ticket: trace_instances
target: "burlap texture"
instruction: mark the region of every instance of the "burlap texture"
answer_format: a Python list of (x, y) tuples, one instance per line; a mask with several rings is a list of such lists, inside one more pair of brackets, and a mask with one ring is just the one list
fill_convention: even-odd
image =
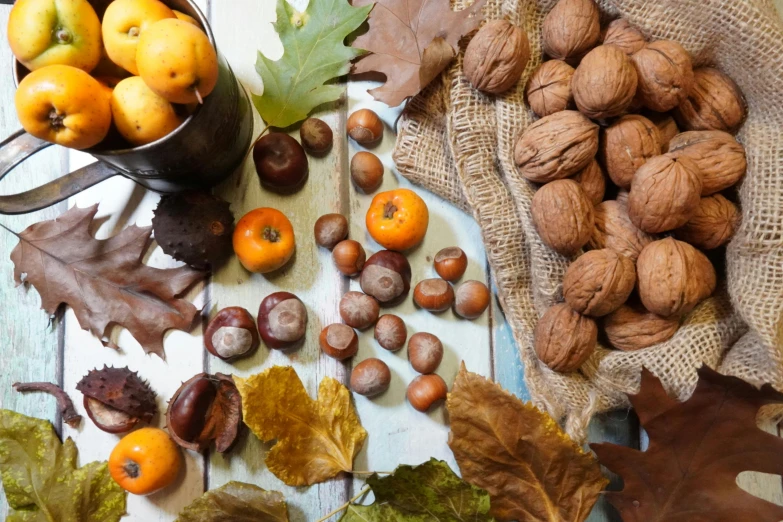
[[(532, 346), (533, 330), (539, 316), (550, 306), (562, 299), (561, 279), (570, 260), (551, 252), (540, 240), (533, 227), (529, 210), (535, 188), (518, 174), (513, 162), (513, 144), (534, 117), (524, 102), (524, 85), (541, 60), (540, 25), (555, 0), (490, 0), (485, 10), (488, 19), (505, 18), (527, 30), (533, 56), (517, 88), (500, 97), (488, 97), (474, 90), (461, 73), (461, 58), (424, 92), (409, 102), (401, 119), (394, 158), (402, 175), (471, 212), (481, 227), (500, 301), (518, 344), (528, 387), (535, 403), (565, 423), (567, 431), (579, 441), (585, 438), (588, 421), (596, 413), (628, 406), (626, 394), (638, 390), (640, 370), (644, 365), (662, 380), (668, 391), (684, 399), (692, 393), (697, 377), (696, 371), (703, 363), (756, 384), (770, 382), (783, 390), (783, 136), (783, 25), (769, 0), (603, 0), (599, 3), (607, 18), (623, 16), (652, 39), (675, 39), (691, 52), (696, 65), (715, 65), (735, 79), (748, 99), (749, 116), (738, 137), (747, 149), (748, 172), (739, 189), (743, 222), (727, 250), (727, 281), (714, 296), (696, 307), (672, 340), (637, 352), (621, 352), (600, 347), (578, 373), (566, 375), (553, 372), (538, 361)], [(458, 0), (452, 5), (461, 10), (466, 0)]]

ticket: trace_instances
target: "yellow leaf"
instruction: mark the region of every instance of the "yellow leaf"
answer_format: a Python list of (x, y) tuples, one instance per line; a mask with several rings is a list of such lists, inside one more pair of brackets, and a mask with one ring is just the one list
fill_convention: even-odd
[(275, 366), (246, 379), (233, 377), (242, 397), (244, 421), (258, 438), (266, 442), (276, 439), (276, 443), (267, 456), (265, 462), (272, 473), (289, 486), (303, 486), (325, 481), (343, 471), (352, 471), (354, 458), (366, 437), (366, 432), (362, 427), (351, 401), (349, 391), (335, 379), (327, 377), (321, 381), (317, 400), (311, 400), (293, 367)]

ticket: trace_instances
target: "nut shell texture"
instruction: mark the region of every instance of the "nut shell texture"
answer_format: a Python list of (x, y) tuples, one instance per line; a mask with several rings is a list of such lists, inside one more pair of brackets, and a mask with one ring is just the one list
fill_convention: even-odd
[(599, 204), (594, 208), (595, 225), (588, 243), (589, 248), (594, 249), (609, 248), (635, 262), (645, 246), (655, 240), (655, 237), (637, 228), (631, 221), (624, 204), (610, 199)]
[(540, 360), (554, 371), (566, 373), (576, 371), (590, 356), (594, 352), (597, 342), (598, 329), (595, 321), (572, 310), (569, 305), (562, 303), (549, 308), (539, 321), (534, 332), (534, 348)]
[(581, 186), (585, 193), (594, 205), (599, 204), (604, 198), (606, 187), (606, 179), (600, 164), (594, 159), (587, 167), (575, 175), (571, 178)]
[(636, 69), (638, 80), (637, 97), (644, 107), (659, 112), (666, 112), (676, 107), (686, 99), (694, 84), (694, 75), (690, 55), (679, 43), (669, 40), (659, 40), (648, 45), (631, 56), (632, 61)]
[(531, 108), (540, 118), (566, 109), (572, 104), (573, 100), (571, 85), (572, 78), (575, 71), (573, 67), (561, 60), (550, 60), (541, 64), (533, 73), (526, 88), (527, 101)]
[(620, 48), (609, 45), (602, 45), (592, 50), (584, 57), (575, 71), (572, 83), (572, 89), (575, 102), (579, 110), (588, 117), (594, 119), (603, 119), (621, 115), (631, 104), (637, 91), (637, 73), (629, 57)]
[(354, 392), (364, 396), (371, 397), (378, 395), (386, 391), (389, 387), (391, 380), (391, 373), (388, 365), (379, 359), (375, 358), (370, 358), (361, 362), (355, 366), (351, 374), (350, 381), (351, 388)]
[(89, 371), (76, 385), (76, 389), (88, 397), (133, 417), (137, 417), (149, 422), (157, 411), (156, 395), (146, 382), (141, 379), (136, 372), (132, 372), (127, 368), (117, 368), (104, 366), (101, 370), (96, 369)]
[(544, 19), (542, 27), (543, 47), (545, 54), (552, 58), (569, 61), (576, 60), (597, 44), (600, 38), (600, 15), (598, 7), (593, 0), (560, 0)]
[(637, 170), (651, 158), (661, 154), (661, 139), (657, 127), (648, 119), (639, 115), (627, 115), (622, 117), (605, 129), (600, 145), (600, 155), (610, 177), (615, 184), (622, 188), (630, 188), (633, 177)]
[(611, 22), (607, 27), (604, 34), (603, 45), (613, 45), (619, 48), (629, 56), (643, 48), (646, 44), (644, 35), (637, 29), (624, 19), (618, 19)]
[(694, 161), (702, 175), (702, 196), (707, 196), (726, 189), (738, 183), (745, 174), (747, 167), (745, 148), (729, 133), (721, 131), (689, 131), (677, 135), (672, 138), (668, 149), (678, 157), (686, 157)]
[(689, 130), (720, 130), (735, 134), (745, 120), (747, 109), (744, 98), (739, 88), (732, 79), (717, 69), (704, 67), (694, 70), (694, 84), (688, 96), (674, 111), (674, 116), (682, 129)]
[(633, 351), (643, 349), (663, 342), (673, 337), (679, 328), (679, 320), (676, 316), (668, 318), (662, 317), (646, 310), (642, 307), (637, 305), (623, 305), (603, 319), (603, 327), (606, 335), (611, 345), (616, 348), (625, 351)]
[(464, 74), (475, 88), (481, 91), (493, 94), (500, 94), (510, 89), (520, 78), (530, 58), (530, 49), (527, 35), (519, 28), (504, 20), (493, 20), (484, 25), (471, 40), (465, 52), (463, 67)]
[(681, 228), (675, 230), (675, 235), (678, 239), (689, 243), (699, 248), (706, 250), (713, 249), (728, 243), (738, 227), (740, 219), (740, 212), (736, 205), (718, 193), (701, 199), (695, 215)]
[(636, 280), (636, 273), (633, 261), (609, 249), (604, 249), (586, 252), (567, 268), (563, 283), (563, 292), (566, 302), (576, 311), (582, 314), (597, 317), (607, 315), (621, 306), (628, 298), (633, 290)]
[(290, 348), (297, 344), (303, 339), (306, 332), (307, 314), (305, 306), (297, 296), (288, 292), (276, 292), (267, 296), (260, 304), (257, 319), (259, 333), (264, 342), (269, 348), (278, 349)]
[(572, 256), (587, 243), (591, 236), (594, 225), (594, 215), (592, 203), (578, 183), (572, 180), (559, 180), (542, 186), (535, 194), (532, 201), (531, 210), (533, 222), (543, 242), (557, 252), (565, 256)]

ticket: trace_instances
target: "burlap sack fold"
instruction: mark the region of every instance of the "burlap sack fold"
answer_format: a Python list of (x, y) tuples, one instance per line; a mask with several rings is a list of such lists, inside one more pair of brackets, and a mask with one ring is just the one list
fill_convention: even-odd
[[(598, 2), (608, 17), (623, 16), (652, 39), (675, 39), (691, 52), (696, 65), (715, 65), (735, 79), (745, 94), (749, 109), (748, 118), (738, 137), (747, 149), (748, 172), (739, 189), (743, 222), (727, 250), (727, 281), (712, 298), (697, 306), (671, 341), (636, 352), (621, 352), (600, 347), (577, 374), (556, 374), (539, 362), (532, 348), (532, 333), (539, 316), (551, 305), (562, 300), (562, 277), (569, 260), (546, 248), (535, 233), (529, 211), (534, 187), (518, 174), (513, 162), (513, 146), (518, 136), (533, 120), (522, 95), (530, 74), (541, 62), (540, 25), (555, 0), (490, 0), (485, 10), (488, 19), (505, 18), (525, 29), (531, 42), (532, 59), (516, 88), (502, 97), (488, 97), (474, 90), (462, 74), (460, 57), (445, 75), (408, 103), (400, 122), (394, 159), (402, 175), (471, 212), (481, 226), (492, 271), (499, 290), (499, 298), (515, 336), (525, 368), (525, 378), (535, 403), (563, 421), (572, 437), (583, 441), (589, 419), (596, 413), (627, 406), (626, 394), (636, 392), (643, 365), (660, 378), (669, 391), (683, 399), (692, 393), (697, 378), (696, 371), (703, 363), (756, 384), (770, 382), (783, 390), (783, 142), (783, 25), (769, 0), (605, 0)], [(454, 9), (464, 8), (465, 0), (458, 0)]]

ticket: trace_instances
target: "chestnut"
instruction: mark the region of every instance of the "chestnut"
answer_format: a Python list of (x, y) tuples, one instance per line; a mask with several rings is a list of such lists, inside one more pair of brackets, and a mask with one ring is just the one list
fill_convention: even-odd
[(374, 192), (382, 185), (383, 180), (384, 168), (382, 163), (376, 155), (370, 152), (360, 151), (355, 154), (351, 160), (350, 167), (351, 178), (355, 186), (367, 194)]
[(350, 379), (350, 384), (351, 388), (354, 392), (364, 396), (371, 397), (378, 395), (384, 392), (389, 388), (391, 380), (391, 373), (388, 365), (379, 359), (375, 358), (369, 358), (356, 365), (352, 371)]
[(407, 329), (404, 322), (400, 317), (390, 314), (386, 314), (379, 318), (375, 326), (374, 333), (374, 337), (383, 348), (390, 351), (398, 351), (403, 347), (407, 339)]
[(332, 130), (327, 123), (320, 119), (311, 117), (306, 119), (302, 124), (300, 128), (300, 138), (302, 145), (307, 152), (316, 155), (322, 155), (328, 151), (332, 146), (333, 140), (333, 134)]
[(473, 280), (462, 282), (455, 291), (455, 299), (454, 310), (460, 316), (467, 319), (474, 319), (480, 316), (486, 310), (490, 303), (491, 293), (485, 284), (481, 282)]
[(358, 352), (358, 337), (354, 329), (344, 324), (336, 323), (328, 326), (322, 330), (319, 339), (320, 349), (327, 355), (339, 360), (344, 360), (353, 356)]
[(257, 174), (262, 185), (273, 191), (281, 193), (292, 193), (301, 187), (307, 179), (308, 171), (308, 160), (302, 147), (294, 138), (284, 133), (270, 133), (258, 140), (253, 147), (253, 158)]
[(379, 315), (379, 304), (374, 298), (363, 293), (354, 291), (348, 291), (342, 298), (339, 304), (339, 313), (345, 324), (353, 328), (362, 329), (366, 329), (375, 323)]
[(448, 391), (446, 383), (437, 373), (417, 376), (409, 385), (407, 391), (407, 398), (410, 404), (417, 410), (421, 412), (426, 412), (436, 403), (446, 399)]
[(332, 254), (335, 265), (340, 272), (347, 276), (353, 276), (361, 272), (365, 264), (366, 256), (365, 250), (358, 241), (350, 240), (343, 240), (334, 247)]
[(451, 307), (455, 298), (454, 292), (451, 286), (447, 281), (437, 278), (424, 280), (418, 283), (414, 289), (413, 299), (417, 306), (432, 312), (443, 312)]
[(260, 342), (258, 333), (254, 319), (248, 311), (241, 307), (226, 307), (218, 312), (216, 316), (209, 322), (204, 332), (204, 345), (210, 353), (224, 360), (229, 360), (249, 355), (258, 348)]
[(374, 297), (383, 305), (391, 305), (403, 300), (410, 290), (411, 268), (406, 258), (400, 253), (388, 250), (383, 250), (374, 254), (367, 260), (361, 273), (360, 282), (361, 288), (365, 293)]
[(306, 333), (307, 311), (301, 300), (296, 296), (288, 292), (276, 292), (267, 296), (260, 304), (257, 322), (260, 335), (267, 347), (274, 349), (287, 349), (298, 345), (303, 339)]
[(375, 112), (369, 109), (361, 109), (352, 113), (347, 120), (347, 131), (350, 137), (362, 145), (369, 145), (377, 142), (383, 137), (383, 123)]
[(434, 268), (438, 275), (443, 279), (452, 283), (460, 279), (465, 273), (467, 266), (467, 257), (464, 251), (458, 247), (448, 247), (441, 250), (435, 255), (434, 262)]
[(434, 372), (438, 367), (442, 361), (444, 350), (443, 346), (439, 338), (432, 334), (423, 332), (419, 332), (411, 336), (408, 345), (408, 357), (412, 367), (418, 372), (424, 374), (429, 374)]
[(333, 214), (326, 214), (318, 218), (314, 226), (314, 232), (315, 240), (318, 245), (332, 250), (337, 244), (348, 236), (349, 226), (347, 219), (341, 214), (331, 213)]

